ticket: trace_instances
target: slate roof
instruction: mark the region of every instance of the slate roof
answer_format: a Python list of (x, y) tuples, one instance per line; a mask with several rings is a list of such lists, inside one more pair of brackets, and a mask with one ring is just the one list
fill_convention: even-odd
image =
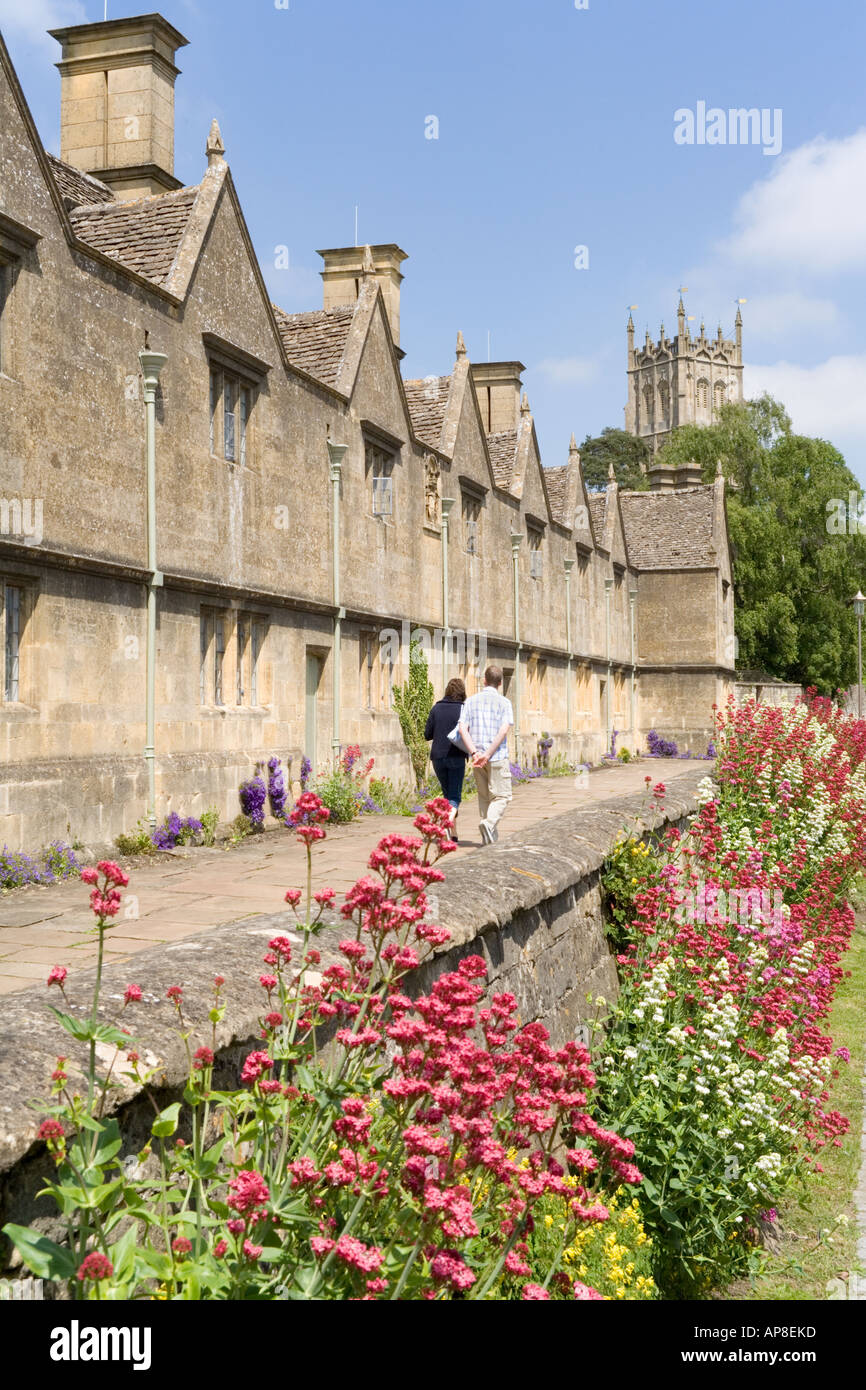
[(555, 520), (563, 524), (568, 524), (565, 519), (565, 514), (567, 499), (568, 467), (562, 466), (545, 468), (543, 474), (546, 485), (552, 513)]
[(620, 493), (620, 498), (629, 557), (637, 569), (686, 569), (714, 567), (718, 564), (718, 556), (713, 541), (714, 487), (710, 484), (669, 491)]
[(278, 328), (288, 359), (297, 367), (325, 384), (335, 387), (355, 309), (354, 305), (342, 306), (331, 309), (289, 314), (274, 305)]
[(47, 158), (62, 198), (68, 208), (76, 207), (84, 204), (97, 204), (114, 201), (114, 195), (109, 187), (94, 177), (68, 164), (46, 151)]
[(96, 203), (75, 208), (69, 214), (76, 235), (90, 246), (157, 285), (163, 285), (170, 271), (188, 221), (198, 190), (195, 186), (163, 194), (124, 202)]
[(433, 376), (422, 379), (404, 380), (404, 388), (413, 429), (417, 438), (438, 450), (452, 381), (452, 376)]
[(517, 446), (518, 434), (516, 430), (487, 434), (487, 442), (492, 464), (495, 482), (499, 487), (508, 488), (512, 480)]

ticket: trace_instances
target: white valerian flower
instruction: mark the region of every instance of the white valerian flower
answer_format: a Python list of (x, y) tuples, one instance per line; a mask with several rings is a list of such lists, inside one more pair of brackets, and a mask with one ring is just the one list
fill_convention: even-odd
[(658, 1088), (660, 1084), (657, 1074), (653, 1072), (649, 1072), (644, 1075), (644, 1080)]

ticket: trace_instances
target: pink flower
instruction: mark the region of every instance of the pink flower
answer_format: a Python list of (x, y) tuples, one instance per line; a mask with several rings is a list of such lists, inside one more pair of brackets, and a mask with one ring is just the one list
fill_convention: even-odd
[(316, 892), (313, 896), (315, 901), (324, 907), (330, 905), (335, 900), (336, 896), (335, 890), (331, 888), (326, 888)]
[(319, 1179), (321, 1175), (310, 1157), (303, 1157), (290, 1163), (287, 1170), (291, 1175), (293, 1188), (302, 1185), (314, 1183)]
[(98, 881), (98, 874), (96, 869), (92, 867), (87, 867), (81, 870), (80, 877), (81, 881), (89, 885), (95, 885)]
[(297, 906), (301, 899), (301, 891), (298, 889), (289, 889), (285, 895), (285, 901), (293, 907)]
[(245, 1229), (245, 1222), (239, 1218), (233, 1218), (227, 1221), (227, 1228), (232, 1235), (240, 1235)]
[(78, 1280), (82, 1282), (89, 1280), (98, 1281), (109, 1278), (113, 1275), (114, 1269), (112, 1262), (100, 1252), (94, 1251), (85, 1257), (78, 1269), (77, 1274)]
[(225, 984), (225, 977), (221, 975), (216, 975), (214, 978), (214, 985), (217, 991)]
[(330, 1253), (334, 1248), (335, 1242), (330, 1239), (322, 1237), (312, 1237), (310, 1240), (310, 1245), (315, 1256), (320, 1259)]
[(142, 998), (142, 990), (137, 984), (131, 984), (126, 987), (124, 998), (125, 1003), (140, 1002)]
[(63, 1127), (58, 1120), (47, 1119), (41, 1123), (38, 1132), (38, 1138), (45, 1141), (62, 1140), (65, 1138)]
[(243, 1252), (246, 1257), (252, 1261), (258, 1260), (262, 1253), (263, 1247), (255, 1245), (247, 1238), (243, 1244)]
[(528, 1283), (523, 1287), (522, 1294), (523, 1301), (549, 1301), (550, 1296), (548, 1291), (535, 1283)]
[(575, 1281), (573, 1288), (574, 1292), (574, 1299), (580, 1301), (603, 1301), (603, 1296), (595, 1289), (579, 1281)]
[(335, 1250), (336, 1257), (348, 1265), (362, 1272), (374, 1273), (380, 1268), (383, 1258), (382, 1250), (376, 1246), (369, 1247), (359, 1240), (349, 1235), (342, 1235), (336, 1243)]
[(241, 1170), (229, 1183), (230, 1193), (227, 1204), (240, 1214), (246, 1214), (254, 1207), (267, 1201), (270, 1196), (269, 1189), (262, 1176), (255, 1170)]
[(174, 1253), (182, 1256), (191, 1252), (192, 1248), (192, 1244), (190, 1240), (184, 1237), (177, 1237), (172, 1242), (171, 1248)]
[(214, 1256), (218, 1259), (224, 1256), (228, 1248), (228, 1242), (223, 1238), (221, 1238), (214, 1247), (213, 1252)]
[(58, 985), (62, 988), (68, 973), (66, 967), (56, 965), (51, 968), (46, 982), (49, 987), (54, 984)]
[(259, 977), (259, 984), (269, 993), (277, 987), (277, 978), (271, 975), (264, 975), (264, 974)]
[(203, 1046), (198, 1049), (194, 1055), (193, 1065), (195, 1070), (201, 1070), (206, 1067), (212, 1065), (214, 1061), (214, 1054), (211, 1048)]
[(166, 997), (177, 1004), (179, 1004), (183, 996), (182, 986), (174, 985), (167, 990)]
[(281, 957), (287, 962), (291, 961), (292, 955), (292, 947), (289, 938), (285, 936), (278, 936), (270, 940), (269, 947), (270, 951), (274, 952)]
[(241, 1073), (241, 1082), (247, 1084), (254, 1083), (264, 1071), (268, 1070), (273, 1066), (273, 1062), (265, 1051), (253, 1051), (247, 1055)]
[(468, 1267), (460, 1256), (451, 1251), (439, 1251), (432, 1259), (430, 1266), (434, 1280), (441, 1283), (447, 1283), (456, 1290), (464, 1290), (470, 1288), (475, 1281), (476, 1277), (472, 1270)]
[(283, 1019), (282, 1014), (276, 1011), (272, 1011), (265, 1016), (264, 1023), (270, 1028), (275, 1028), (281, 1026)]

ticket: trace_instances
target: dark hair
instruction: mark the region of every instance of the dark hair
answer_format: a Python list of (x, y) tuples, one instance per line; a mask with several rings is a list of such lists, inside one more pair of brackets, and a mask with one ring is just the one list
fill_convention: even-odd
[(452, 678), (448, 683), (444, 692), (443, 699), (463, 702), (467, 699), (465, 683), (459, 678)]

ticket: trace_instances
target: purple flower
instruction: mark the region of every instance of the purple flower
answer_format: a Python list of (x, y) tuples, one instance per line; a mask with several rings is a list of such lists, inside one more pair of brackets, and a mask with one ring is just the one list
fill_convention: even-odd
[(650, 730), (647, 736), (647, 747), (649, 756), (656, 757), (680, 757), (676, 742), (662, 738), (655, 730)]
[(254, 825), (263, 825), (264, 819), (264, 807), (267, 791), (264, 782), (258, 772), (254, 777), (240, 786), (239, 791), (239, 797), (242, 810)]
[(268, 760), (268, 779), (267, 794), (271, 813), (277, 820), (285, 820), (287, 793), (280, 759), (275, 756)]
[(310, 759), (305, 756), (302, 760), (300, 771), (300, 783), (302, 792), (307, 790), (307, 786), (312, 773), (312, 765)]
[(203, 828), (201, 822), (194, 818), (190, 817), (184, 819), (176, 812), (171, 812), (166, 818), (163, 825), (156, 827), (151, 836), (152, 842), (157, 849), (165, 851), (175, 848), (179, 844), (185, 844), (203, 832)]

